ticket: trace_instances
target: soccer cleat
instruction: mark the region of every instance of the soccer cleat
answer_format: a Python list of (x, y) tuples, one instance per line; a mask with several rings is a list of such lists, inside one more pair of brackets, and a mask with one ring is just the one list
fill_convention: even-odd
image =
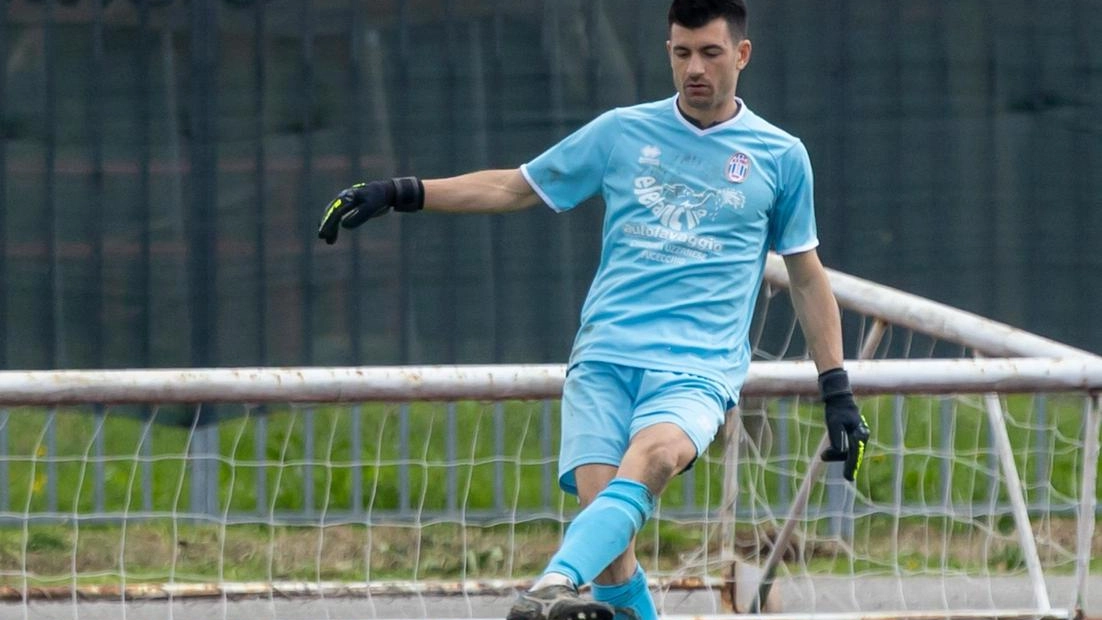
[(521, 594), (507, 614), (507, 620), (612, 620), (616, 611), (609, 605), (596, 601), (581, 599), (575, 587), (564, 585), (553, 585)]

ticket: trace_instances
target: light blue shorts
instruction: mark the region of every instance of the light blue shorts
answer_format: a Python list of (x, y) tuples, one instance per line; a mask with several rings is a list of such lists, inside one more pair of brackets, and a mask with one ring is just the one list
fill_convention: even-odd
[(581, 465), (600, 464), (619, 466), (631, 438), (642, 429), (660, 423), (674, 423), (690, 437), (696, 447), (698, 457), (706, 450), (723, 422), (729, 400), (724, 389), (711, 380), (691, 374), (643, 369), (602, 362), (581, 362), (569, 370), (564, 384), (561, 408), (561, 444), (559, 458), (559, 484), (564, 491), (577, 495), (574, 469)]

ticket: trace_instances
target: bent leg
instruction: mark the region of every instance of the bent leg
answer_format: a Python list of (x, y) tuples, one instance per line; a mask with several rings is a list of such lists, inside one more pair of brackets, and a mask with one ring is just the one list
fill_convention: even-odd
[(680, 471), (689, 465), (696, 456), (696, 445), (680, 428), (670, 423), (660, 423), (643, 429), (633, 438), (615, 477), (608, 481), (610, 466), (594, 465), (579, 467), (575, 473), (583, 499), (592, 497), (567, 530), (562, 544), (545, 571), (565, 575), (576, 587), (588, 583), (603, 573), (607, 582), (620, 583), (635, 574), (636, 562), (631, 545), (637, 532), (653, 511), (654, 499)]
[[(695, 444), (674, 424), (664, 423), (644, 428), (634, 437), (619, 469), (614, 471), (610, 466), (597, 465), (578, 468), (576, 475), (580, 496), (584, 505), (601, 500), (601, 494), (608, 484), (614, 484), (621, 480), (633, 480), (644, 484), (655, 498), (678, 473), (688, 466), (696, 456)], [(595, 599), (610, 605), (617, 611), (616, 620), (657, 620), (657, 610), (648, 586), (647, 576), (638, 562), (634, 552), (634, 534), (623, 552), (614, 558), (594, 580), (592, 590)]]
[[(512, 620), (526, 620), (525, 602), (549, 611), (535, 611), (548, 619), (555, 610), (541, 601), (554, 590), (570, 590), (576, 599), (576, 586), (595, 581), (593, 606), (577, 607), (582, 618), (611, 619), (614, 605), (638, 620), (654, 620), (656, 616), (644, 573), (639, 569), (632, 546), (636, 535), (653, 510), (654, 498), (663, 491), (674, 476), (689, 466), (712, 438), (722, 417), (724, 397), (711, 383), (691, 375), (599, 365), (580, 365), (568, 374), (563, 401), (563, 450), (560, 456), (560, 483), (566, 491), (578, 492), (584, 507), (565, 534), (562, 545), (528, 595), (513, 610), (525, 613)], [(631, 409), (630, 422), (609, 413)]]
[(644, 483), (625, 478), (614, 478), (574, 520), (566, 532), (561, 546), (548, 565), (546, 572), (564, 575), (575, 585), (579, 586), (590, 582), (601, 573), (628, 548), (635, 535), (652, 513), (654, 504), (653, 495)]
[[(611, 605), (615, 612), (614, 620), (657, 620), (658, 616), (656, 606), (649, 590), (647, 577), (634, 554), (634, 536), (626, 550), (612, 561), (601, 574), (596, 577), (591, 585), (593, 599)], [(616, 467), (596, 465), (578, 469), (577, 478), (579, 493), (583, 506), (592, 502), (600, 491), (616, 476)]]
[[(590, 465), (577, 468), (579, 484), (587, 489), (585, 506), (567, 530), (558, 552), (553, 556), (541, 578), (515, 603), (507, 616), (507, 620), (614, 620), (616, 612), (612, 603), (603, 600), (595, 593), (594, 602), (587, 602), (577, 596), (577, 587), (590, 581), (609, 565), (610, 561), (630, 546), (635, 534), (653, 510), (653, 500), (647, 487), (629, 479), (611, 479), (616, 469), (607, 465)], [(594, 495), (591, 491), (596, 488), (593, 477), (585, 475), (587, 471), (598, 472), (606, 487)]]
[[(588, 465), (577, 468), (575, 474), (580, 498), (583, 508), (589, 506), (614, 478), (633, 480), (645, 485), (653, 497), (657, 498), (673, 478), (690, 464), (696, 456), (696, 446), (681, 429), (670, 423), (662, 423), (642, 429), (632, 440), (619, 468), (606, 465)], [(634, 552), (634, 536), (625, 549), (608, 564), (595, 580), (597, 584), (620, 584), (632, 578), (637, 571), (637, 562)]]
[[(589, 506), (596, 498), (617, 475), (617, 467), (602, 465), (589, 465), (577, 468), (576, 477), (580, 500), (583, 508)], [(610, 563), (605, 568), (594, 580), (594, 584), (603, 584), (607, 585), (623, 583), (631, 577), (635, 570), (637, 563), (634, 551), (634, 536), (625, 550)]]

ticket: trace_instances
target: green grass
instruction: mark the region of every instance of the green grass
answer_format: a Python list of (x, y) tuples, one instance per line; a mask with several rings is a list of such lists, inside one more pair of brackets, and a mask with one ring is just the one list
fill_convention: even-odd
[[(414, 528), (343, 525), (323, 528), (255, 525), (198, 525), (164, 520), (116, 526), (39, 525), (0, 530), (0, 586), (20, 587), (24, 576), (35, 586), (76, 584), (96, 585), (151, 582), (204, 583), (224, 581), (336, 581), (526, 578), (538, 573), (558, 542), (562, 526), (548, 521), (474, 528), (445, 523)], [(894, 576), (897, 568), (903, 575), (959, 573), (1024, 573), (1023, 559), (1014, 540), (983, 541), (935, 521), (902, 523), (898, 553), (888, 550), (888, 537), (880, 537), (865, 526), (858, 527), (853, 550), (827, 539), (805, 540), (785, 554), (788, 571), (803, 567), (812, 574), (853, 574)], [(705, 539), (705, 529), (665, 522), (648, 524), (638, 539), (637, 552), (649, 570), (671, 571), (705, 543), (716, 558), (718, 550), (715, 536)], [(1048, 574), (1071, 574), (1075, 568), (1066, 556), (1045, 566)], [(762, 561), (747, 552), (753, 540), (742, 536), (739, 547), (749, 561)], [(1096, 553), (1091, 560), (1091, 571), (1102, 572), (1102, 559)], [(1069, 520), (1055, 525), (1068, 531), (1074, 526)], [(954, 547), (951, 553), (940, 553), (946, 544)]]
[[(14, 515), (53, 512), (84, 517), (96, 513), (94, 437), (103, 436), (104, 511), (132, 515), (145, 510), (142, 477), (151, 476), (150, 513), (121, 525), (96, 525), (71, 519), (62, 524), (0, 527), (0, 566), (26, 566), (37, 581), (71, 578), (74, 563), (83, 580), (113, 582), (125, 568), (127, 580), (208, 579), (334, 579), (525, 576), (537, 571), (557, 542), (563, 528), (556, 520), (464, 526), (425, 520), (448, 512), (447, 481), (453, 475), (458, 506), (468, 513), (492, 514), (498, 510), (571, 514), (575, 507), (543, 475), (554, 471), (558, 434), (557, 411), (549, 410), (549, 437), (543, 437), (545, 409), (538, 403), (509, 402), (500, 411), (481, 403), (460, 403), (451, 414), (445, 405), (422, 403), (404, 409), (390, 405), (363, 405), (359, 419), (359, 452), (354, 449), (353, 415), (349, 408), (271, 409), (263, 416), (240, 408), (218, 425), (218, 510), (255, 517), (255, 523), (222, 527), (175, 519), (189, 509), (191, 479), (187, 445), (194, 440), (191, 427), (157, 423), (149, 428), (148, 473), (139, 446), (147, 427), (140, 417), (120, 408), (99, 419), (88, 409), (16, 409), (0, 415), (7, 438), (7, 512)], [(931, 507), (947, 500), (962, 514), (970, 506), (1006, 502), (1004, 489), (990, 484), (998, 465), (985, 450), (990, 432), (979, 397), (958, 400), (946, 411), (938, 398), (906, 397), (898, 419), (896, 398), (880, 397), (860, 401), (874, 434), (858, 484), (858, 510), (870, 503), (892, 503), (899, 492), (904, 502)], [(804, 525), (806, 564), (825, 571), (876, 570), (895, 564), (906, 572), (951, 568), (1020, 571), (1022, 561), (1007, 518), (970, 522), (928, 517), (898, 519), (877, 511), (855, 523), (853, 554), (839, 552), (825, 517)], [(1082, 401), (1076, 397), (1049, 396), (1042, 426), (1032, 397), (1009, 398), (1008, 431), (1028, 501), (1077, 498), (1081, 471)], [(793, 497), (822, 433), (821, 409), (810, 403), (767, 401), (759, 408), (747, 402), (746, 428), (757, 437), (765, 420), (764, 464), (740, 466), (738, 506), (761, 508), (761, 498)], [(664, 494), (658, 519), (639, 536), (639, 555), (670, 568), (717, 536), (705, 524), (670, 519), (687, 501), (717, 509), (722, 498), (722, 446), (717, 441), (688, 477), (679, 477)], [(420, 527), (270, 526), (268, 513), (358, 514), (362, 524), (370, 507), (373, 516), (399, 511), (403, 476), (408, 480), (408, 512)], [(1044, 560), (1053, 571), (1069, 571), (1065, 549), (1074, 549), (1073, 515), (1035, 515)], [(740, 552), (753, 558), (768, 520), (740, 525)], [(157, 419), (190, 422), (188, 412), (162, 410)], [(826, 505), (826, 485), (816, 485), (811, 504)], [(502, 498), (495, 495), (495, 476), (501, 471)], [(449, 424), (457, 431), (453, 445), (447, 442)], [(494, 441), (501, 434), (505, 448), (499, 455)], [(0, 570), (0, 585), (15, 578)], [(551, 485), (550, 502), (545, 505), (545, 486)], [(46, 481), (56, 484), (55, 500)]]

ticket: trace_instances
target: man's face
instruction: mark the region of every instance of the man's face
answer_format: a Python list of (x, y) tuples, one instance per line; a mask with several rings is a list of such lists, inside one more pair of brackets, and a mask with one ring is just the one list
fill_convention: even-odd
[(720, 111), (727, 106), (732, 106), (739, 74), (749, 61), (751, 45), (748, 39), (734, 41), (726, 20), (718, 18), (697, 29), (690, 29), (675, 23), (671, 25), (670, 39), (667, 44), (674, 80), (684, 106), (689, 110), (704, 112)]

